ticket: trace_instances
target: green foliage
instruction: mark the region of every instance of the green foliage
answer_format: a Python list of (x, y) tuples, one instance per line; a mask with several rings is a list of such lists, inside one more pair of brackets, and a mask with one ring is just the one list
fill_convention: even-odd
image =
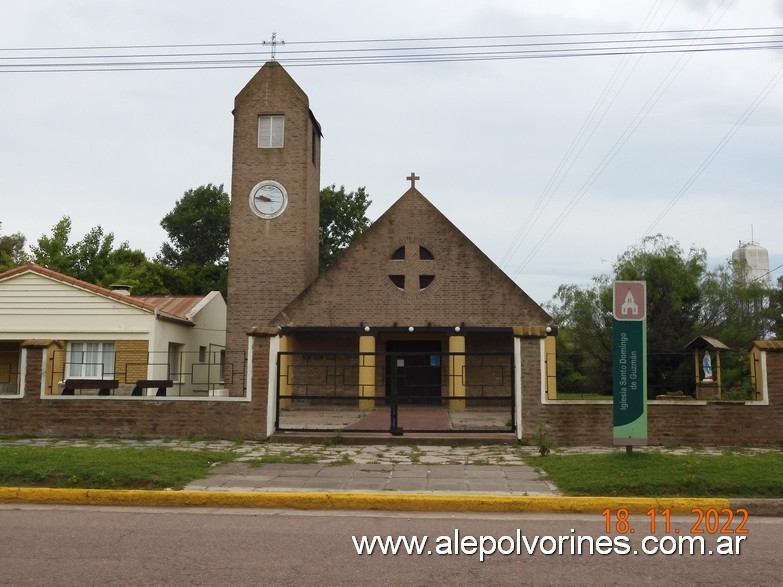
[(768, 338), (774, 328), (775, 318), (780, 316), (780, 305), (776, 301), (775, 292), (766, 286), (764, 281), (746, 281), (747, 267), (745, 262), (732, 261), (707, 275), (701, 286), (703, 301), (701, 320), (703, 327), (717, 333), (718, 338), (730, 347), (739, 348), (747, 347), (751, 341)]
[(769, 313), (773, 318), (770, 325), (772, 338), (783, 339), (783, 275), (777, 279), (777, 288), (771, 291), (769, 297)]
[(343, 438), (341, 432), (338, 431), (334, 436), (325, 437), (322, 442), (323, 447), (327, 448), (329, 447), (343, 445)]
[(531, 465), (543, 469), (559, 489), (567, 495), (604, 496), (636, 496), (657, 497), (662, 496), (783, 497), (783, 454), (777, 453), (750, 455), (673, 455), (637, 452), (615, 452), (601, 455), (556, 455), (548, 458), (531, 457), (527, 459)]
[[(604, 394), (584, 392), (574, 393), (564, 392), (558, 391), (557, 395), (555, 399), (558, 400), (612, 400), (612, 394)], [(567, 389), (571, 389), (568, 386), (563, 386)]]
[(205, 477), (213, 463), (232, 461), (236, 455), (230, 452), (202, 451), (178, 451), (164, 448), (130, 449), (91, 447), (87, 448), (69, 447), (0, 447), (0, 462), (4, 463), (0, 471), (0, 486), (30, 486), (108, 489), (181, 489), (192, 480)]
[(548, 309), (561, 326), (557, 342), (558, 390), (567, 393), (612, 393), (612, 282), (616, 280), (644, 280), (647, 284), (648, 397), (671, 391), (692, 392), (695, 386), (692, 355), (683, 348), (698, 335), (705, 335), (717, 338), (741, 353), (721, 355), (724, 387), (745, 385), (749, 379), (746, 351), (753, 340), (767, 338), (775, 326), (774, 316), (780, 316), (780, 304), (774, 302), (777, 292), (765, 289), (760, 283), (746, 282), (744, 269), (735, 265), (721, 266), (711, 272), (707, 270), (705, 250), (692, 248), (686, 252), (675, 242), (659, 235), (646, 239), (619, 256), (613, 267), (613, 274), (594, 277), (590, 286), (561, 285)]
[(706, 333), (700, 332), (701, 294), (700, 285), (706, 273), (706, 250), (693, 248), (686, 254), (678, 244), (660, 235), (643, 239), (641, 245), (631, 248), (619, 258), (614, 267), (616, 280), (643, 280), (647, 282), (647, 337), (648, 359), (648, 390), (651, 398), (663, 392), (684, 388), (692, 383), (680, 352), (697, 335)]
[(159, 264), (154, 265), (156, 275), (159, 279), (163, 290), (167, 295), (204, 295), (212, 291), (219, 291), (225, 299), (227, 293), (227, 268), (213, 264), (201, 266), (189, 264), (177, 268), (173, 268)]
[(216, 265), (225, 267), (227, 263), (230, 219), (230, 200), (222, 185), (214, 186), (211, 183), (185, 192), (182, 198), (176, 202), (174, 209), (159, 222), (169, 235), (170, 242), (164, 243), (161, 249), (159, 260), (166, 265), (175, 268), (191, 265)]
[(150, 269), (149, 264), (143, 252), (131, 250), (127, 243), (122, 243), (118, 248), (114, 247), (114, 233), (107, 233), (99, 226), (92, 229), (77, 243), (70, 243), (72, 224), (70, 217), (65, 216), (53, 227), (51, 236), (41, 235), (36, 245), (31, 246), (34, 262), (55, 271), (84, 281), (106, 287), (116, 283), (135, 285), (139, 283), (147, 283), (146, 276)]
[(31, 247), (34, 262), (55, 271), (74, 277), (77, 270), (75, 255), (73, 247), (69, 242), (72, 224), (69, 216), (65, 216), (53, 227), (51, 238), (43, 234), (39, 239), (37, 245)]
[[(16, 233), (9, 235), (0, 235), (0, 272), (2, 272), (23, 264), (29, 262), (29, 257), (25, 251), (26, 237), (20, 233)], [(0, 228), (2, 227), (2, 223), (0, 223)]]
[(539, 455), (542, 457), (548, 456), (554, 446), (554, 442), (543, 424), (539, 424), (536, 429), (532, 437), (532, 441), (538, 448)]
[(333, 184), (322, 189), (320, 195), (319, 241), (320, 246), (319, 263), (319, 270), (323, 271), (331, 263), (360, 235), (369, 227), (371, 221), (364, 215), (371, 202), (364, 187), (360, 187), (354, 192), (345, 193), (345, 187), (341, 186), (338, 191)]
[[(573, 285), (563, 285), (559, 287), (548, 310), (561, 328), (556, 340), (557, 348), (557, 364), (558, 388), (563, 391), (584, 393), (604, 390), (611, 392), (612, 363), (611, 354), (612, 343), (611, 284), (605, 275), (593, 279), (592, 286), (583, 288)], [(577, 384), (574, 389), (567, 384)]]

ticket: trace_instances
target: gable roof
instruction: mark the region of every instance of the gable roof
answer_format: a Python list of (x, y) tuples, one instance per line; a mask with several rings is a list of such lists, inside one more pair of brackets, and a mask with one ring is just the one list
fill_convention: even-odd
[(115, 301), (140, 309), (153, 314), (159, 319), (182, 323), (190, 326), (194, 325), (191, 319), (193, 309), (202, 302), (205, 296), (131, 296), (113, 291), (57, 272), (34, 263), (30, 263), (10, 270), (0, 274), (0, 282), (31, 273), (66, 284)]
[(684, 348), (687, 349), (692, 349), (730, 350), (730, 348), (716, 338), (708, 336), (701, 335), (689, 342)]
[(551, 323), (551, 317), (415, 188), (410, 188), (324, 272), (272, 320), (269, 325), (315, 327), (358, 326), (362, 323), (378, 326), (447, 326), (464, 325), (478, 327), (540, 326)]
[[(261, 67), (240, 91), (235, 98), (235, 107), (246, 99), (251, 99), (256, 87), (264, 83), (265, 79), (276, 78), (276, 84), (287, 85), (294, 90), (295, 93), (304, 104), (309, 104), (309, 99), (306, 94), (280, 63), (275, 61), (268, 61)], [(323, 138), (323, 134), (321, 126), (311, 109), (308, 106), (308, 115), (319, 137)]]

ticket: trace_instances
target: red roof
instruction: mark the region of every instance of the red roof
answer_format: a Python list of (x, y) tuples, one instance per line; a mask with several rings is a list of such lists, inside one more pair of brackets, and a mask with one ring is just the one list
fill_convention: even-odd
[(204, 298), (204, 296), (131, 296), (132, 299), (154, 306), (160, 312), (165, 312), (189, 321), (189, 315)]

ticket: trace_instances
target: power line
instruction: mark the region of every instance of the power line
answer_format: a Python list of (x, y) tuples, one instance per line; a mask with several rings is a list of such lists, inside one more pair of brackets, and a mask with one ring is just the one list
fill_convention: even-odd
[[(290, 67), (347, 66), (396, 64), (475, 62), (510, 60), (601, 57), (635, 55), (643, 54), (635, 51), (604, 51), (596, 52), (545, 54), (505, 54), (499, 53), (428, 55), (417, 55), (394, 59), (378, 57), (300, 60), (278, 59), (281, 64)], [(226, 59), (220, 60), (149, 61), (121, 63), (113, 62), (101, 62), (82, 64), (7, 65), (0, 63), (0, 73), (59, 73), (117, 71), (166, 71), (216, 69), (256, 68), (262, 65), (267, 59)], [(783, 40), (780, 44), (752, 47), (737, 47), (660, 50), (645, 50), (644, 54), (657, 54), (706, 53), (728, 51), (783, 49)]]
[[(691, 29), (673, 29), (650, 31), (613, 31), (570, 33), (547, 33), (515, 35), (429, 37), (388, 38), (374, 39), (354, 39), (303, 41), (286, 41), (286, 45), (339, 44), (418, 42), (510, 39), (553, 38), (557, 37), (570, 38), (592, 36), (632, 36), (648, 34), (652, 36), (667, 34), (744, 32), (749, 31), (779, 31), (775, 34), (783, 34), (783, 27), (741, 27), (737, 28)], [(223, 47), (256, 46), (263, 46), (263, 41), (252, 42), (216, 43), (166, 44), (89, 45), (85, 46), (18, 47), (0, 47), (0, 51), (55, 51), (139, 49), (170, 48)]]
[[(300, 55), (316, 53), (351, 53), (377, 51), (387, 52), (398, 51), (442, 50), (508, 48), (532, 48), (565, 46), (570, 47), (580, 47), (601, 44), (608, 44), (638, 46), (644, 40), (640, 39), (619, 40), (601, 39), (593, 41), (555, 41), (543, 43), (499, 43), (476, 45), (465, 44), (459, 45), (416, 46), (358, 49), (333, 49), (299, 50), (287, 51), (288, 55)], [(266, 50), (253, 51), (168, 53), (147, 53), (83, 55), (26, 55), (5, 57), (1, 59), (31, 60), (52, 59), (120, 58), (143, 57), (177, 57), (200, 56), (254, 55), (265, 54)], [(675, 37), (664, 39), (649, 38), (646, 42), (661, 44), (665, 42), (691, 42), (695, 40), (722, 41), (716, 44), (740, 44), (782, 42), (783, 33), (778, 34), (713, 36), (706, 39), (699, 37)], [(183, 48), (208, 47), (225, 47), (230, 45), (189, 45), (169, 46)], [(126, 46), (115, 49), (167, 48), (165, 46)], [(39, 50), (5, 49), (0, 48), (0, 51), (11, 51), (22, 52)], [(63, 48), (58, 51), (66, 52), (83, 49), (81, 48)], [(675, 47), (688, 45), (659, 45), (665, 47)], [(237, 44), (233, 46), (247, 46), (244, 44)], [(97, 49), (112, 49), (110, 48), (93, 48)]]
[[(655, 90), (612, 146), (557, 217), (553, 221), (544, 234), (529, 252), (512, 276), (518, 275), (525, 268), (551, 237), (590, 189), (621, 150), (682, 71), (694, 52), (686, 52), (690, 54), (683, 54), (659, 83)], [(709, 24), (721, 8), (722, 2), (716, 9), (706, 22), (703, 30), (707, 32)], [(697, 36), (693, 41), (698, 43), (701, 39)], [(728, 5), (724, 11), (728, 9)]]
[(750, 105), (704, 160), (651, 224), (639, 240), (637, 244), (642, 242), (653, 231), (666, 215), (692, 186), (706, 169), (734, 136), (758, 107), (766, 98), (783, 78), (783, 67), (781, 67), (756, 97)]
[[(343, 43), (417, 42), (400, 48), (372, 46), (359, 48), (288, 50), (290, 45), (338, 43), (336, 42), (287, 42), (285, 52), (281, 49), (278, 61), (288, 67), (298, 67), (457, 62), (584, 57), (625, 56), (644, 54), (689, 53), (717, 51), (764, 50), (783, 50), (783, 27), (745, 29), (718, 29), (707, 31), (711, 36), (694, 37), (684, 36), (661, 38), (649, 37), (650, 33), (638, 33), (648, 37), (631, 39), (614, 38), (628, 33), (576, 33), (560, 35), (535, 35), (480, 37), (454, 37), (376, 41), (347, 41)], [(210, 44), (156, 45), (140, 45), (46, 48), (0, 48), (0, 73), (36, 73), (100, 71), (222, 69), (245, 67), (257, 67), (267, 59), (261, 43), (214, 43)], [(224, 49), (231, 47), (254, 47), (258, 49), (245, 51), (127, 52), (154, 49)], [(475, 44), (437, 44), (428, 46), (421, 43), (432, 41), (443, 42), (457, 40), (491, 40), (496, 42)], [(547, 42), (497, 42), (501, 40), (547, 38)], [(747, 29), (755, 34), (736, 34)], [(71, 54), (76, 51), (91, 51), (87, 54)], [(43, 50), (56, 54), (39, 55)], [(701, 43), (697, 48), (692, 45), (697, 40)], [(576, 37), (580, 40), (563, 40)]]
[[(617, 65), (612, 75), (594, 104), (592, 110), (582, 124), (571, 144), (541, 193), (504, 254), (500, 262), (501, 267), (513, 258), (544, 212), (562, 183), (602, 122), (606, 115), (625, 86), (633, 71), (641, 60), (637, 61), (607, 106), (603, 107), (627, 66), (632, 56), (624, 56)], [(658, 0), (657, 4), (652, 6), (643, 22), (642, 28), (646, 31), (652, 23), (664, 0)], [(604, 112), (598, 117), (602, 107)]]

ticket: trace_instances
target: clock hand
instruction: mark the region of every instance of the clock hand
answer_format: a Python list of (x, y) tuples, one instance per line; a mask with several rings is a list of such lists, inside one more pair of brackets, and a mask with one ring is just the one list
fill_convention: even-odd
[(264, 195), (257, 195), (256, 194), (255, 199), (260, 200), (266, 202), (270, 202), (274, 201), (270, 198)]

